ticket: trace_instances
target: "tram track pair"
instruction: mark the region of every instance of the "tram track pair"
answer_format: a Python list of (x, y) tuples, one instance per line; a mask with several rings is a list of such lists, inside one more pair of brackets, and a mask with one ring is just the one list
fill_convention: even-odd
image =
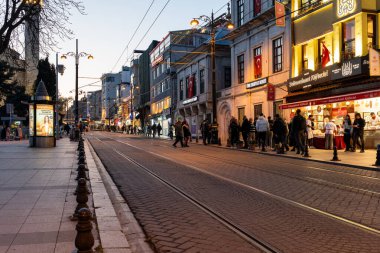
[(257, 188), (222, 176), (218, 175), (195, 166), (189, 165), (185, 165), (174, 160), (168, 157), (166, 157), (136, 146), (113, 138), (106, 137), (120, 143), (124, 144), (133, 148), (150, 154), (183, 166), (185, 166), (204, 173), (223, 180), (260, 193), (267, 196), (272, 198), (278, 200), (296, 207), (308, 210), (323, 216), (331, 218), (337, 221), (339, 221), (354, 227), (359, 228), (362, 230), (376, 234), (378, 236), (380, 236), (380, 230), (348, 219), (316, 208), (298, 202), (263, 190)]
[[(144, 171), (149, 175), (163, 184), (181, 196), (213, 218), (219, 222), (228, 229), (240, 236), (243, 239), (255, 247), (259, 249), (265, 253), (280, 253), (281, 251), (268, 243), (258, 238), (250, 233), (240, 226), (231, 221), (230, 220), (214, 210), (206, 204), (199, 201), (194, 197), (179, 188), (154, 172), (131, 157), (121, 152), (114, 147), (110, 147), (114, 152), (129, 162), (133, 164)], [(106, 145), (110, 145), (99, 139), (95, 137), (96, 140)]]

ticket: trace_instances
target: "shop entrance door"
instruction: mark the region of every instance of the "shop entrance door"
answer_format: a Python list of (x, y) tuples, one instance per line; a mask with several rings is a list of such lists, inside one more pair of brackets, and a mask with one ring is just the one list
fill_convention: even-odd
[(259, 116), (262, 112), (262, 104), (257, 104), (255, 105), (254, 106), (254, 118), (258, 118)]

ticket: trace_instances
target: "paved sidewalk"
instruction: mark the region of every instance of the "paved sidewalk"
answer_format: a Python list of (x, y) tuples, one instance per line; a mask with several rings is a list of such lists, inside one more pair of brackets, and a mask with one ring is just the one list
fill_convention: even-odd
[[(12, 142), (0, 142), (0, 253), (10, 252), (21, 253), (25, 252), (30, 253), (36, 252), (41, 253), (71, 253), (75, 248), (74, 242), (76, 234), (75, 228), (76, 222), (70, 221), (69, 216), (73, 214), (76, 204), (75, 196), (73, 194), (76, 184), (74, 171), (77, 167), (76, 143), (70, 143), (68, 138), (60, 139), (56, 148), (44, 149), (28, 148), (28, 141)], [(94, 229), (95, 243), (94, 249), (99, 245), (98, 234)], [(91, 206), (92, 200), (90, 195), (88, 205)]]

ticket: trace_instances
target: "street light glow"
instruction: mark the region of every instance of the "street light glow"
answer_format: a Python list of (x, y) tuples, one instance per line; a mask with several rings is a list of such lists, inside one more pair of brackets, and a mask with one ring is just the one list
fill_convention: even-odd
[(190, 23), (191, 26), (194, 27), (198, 26), (199, 25), (199, 21), (195, 18), (194, 17)]
[(93, 60), (94, 59), (93, 55), (89, 54), (91, 55), (88, 55), (87, 59), (88, 57), (88, 60)]

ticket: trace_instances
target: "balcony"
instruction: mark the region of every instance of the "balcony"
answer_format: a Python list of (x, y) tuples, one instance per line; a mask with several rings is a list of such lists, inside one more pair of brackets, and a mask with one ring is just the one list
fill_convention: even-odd
[(306, 13), (311, 12), (319, 7), (332, 2), (332, 0), (302, 0), (301, 6), (298, 11), (298, 15), (302, 15)]

